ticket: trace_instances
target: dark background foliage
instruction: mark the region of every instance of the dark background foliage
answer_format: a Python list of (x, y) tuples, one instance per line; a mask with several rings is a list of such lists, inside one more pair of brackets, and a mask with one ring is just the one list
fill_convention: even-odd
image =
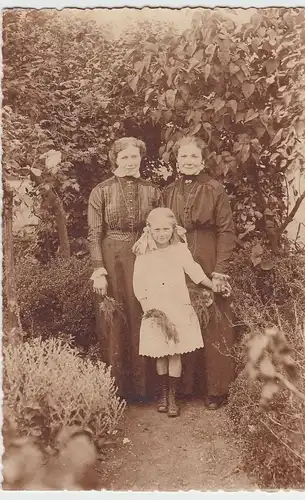
[[(166, 181), (160, 169), (160, 156), (167, 165), (174, 166), (171, 150), (175, 140), (185, 133), (200, 135), (206, 142), (206, 163), (212, 174), (224, 182), (230, 195), (237, 231), (243, 239), (259, 235), (266, 239), (276, 248), (287, 218), (287, 204), (284, 180), (288, 169), (299, 166), (300, 156), (297, 146), (304, 127), (304, 43), (304, 9), (259, 9), (253, 16), (250, 23), (237, 24), (220, 10), (195, 9), (192, 28), (178, 34), (170, 23), (141, 22), (120, 37), (110, 37), (108, 29), (85, 17), (66, 16), (53, 10), (14, 10), (4, 12), (3, 35), (4, 76), (3, 82), (4, 134), (4, 161), (8, 175), (26, 176), (27, 166), (42, 169), (46, 175), (43, 182), (51, 182), (40, 155), (51, 150), (61, 151), (61, 162), (52, 178), (68, 216), (69, 237), (86, 237), (86, 206), (89, 192), (95, 184), (110, 175), (107, 153), (113, 140), (124, 135), (135, 135), (147, 143), (148, 159), (143, 167), (144, 176), (164, 185)], [(45, 223), (41, 231), (42, 241), (56, 238), (45, 210), (43, 217)]]

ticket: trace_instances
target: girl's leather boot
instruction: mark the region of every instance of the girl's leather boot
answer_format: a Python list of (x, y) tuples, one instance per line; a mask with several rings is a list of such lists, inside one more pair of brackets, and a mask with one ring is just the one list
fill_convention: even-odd
[(179, 378), (175, 377), (169, 377), (169, 386), (168, 407), (168, 416), (171, 417), (175, 417), (179, 416), (180, 412), (180, 409), (177, 403), (176, 395), (178, 380), (179, 382)]
[(168, 376), (167, 374), (165, 375), (159, 375), (160, 387), (160, 395), (158, 400), (157, 407), (158, 412), (163, 413), (167, 413), (168, 409)]

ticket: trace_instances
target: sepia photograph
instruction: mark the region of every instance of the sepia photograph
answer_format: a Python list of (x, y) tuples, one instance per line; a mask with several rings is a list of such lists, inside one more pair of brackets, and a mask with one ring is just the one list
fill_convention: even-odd
[(57, 8), (13, 8), (2, 9), (2, 189), (3, 295), (2, 374), (3, 379), (2, 422), (2, 490), (20, 491), (77, 490), (150, 492), (305, 490), (305, 7), (231, 8), (227, 7)]

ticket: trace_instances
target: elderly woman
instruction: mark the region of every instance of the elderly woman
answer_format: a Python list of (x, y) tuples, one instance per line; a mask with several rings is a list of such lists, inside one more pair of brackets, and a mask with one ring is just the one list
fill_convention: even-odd
[[(109, 153), (109, 159), (114, 171), (112, 177), (97, 185), (90, 194), (88, 210), (88, 220), (89, 232), (88, 236), (90, 252), (94, 270), (92, 277), (94, 281), (94, 290), (99, 294), (101, 302), (106, 294), (115, 299), (117, 306), (123, 305), (125, 319), (120, 321), (120, 314), (116, 315), (115, 320), (110, 324), (105, 321), (105, 315), (99, 311), (97, 315), (97, 326), (102, 358), (105, 363), (112, 366), (112, 373), (115, 378), (119, 395), (127, 399), (140, 399), (152, 395), (148, 389), (154, 385), (150, 375), (149, 359), (139, 357), (139, 337), (141, 314), (141, 308), (133, 293), (133, 281), (134, 255), (131, 249), (143, 230), (147, 216), (151, 210), (161, 204), (161, 192), (148, 182), (141, 179), (140, 174), (141, 159), (147, 153), (144, 142), (132, 137), (126, 137), (115, 141)], [(155, 373), (151, 366), (151, 374)]]
[(191, 137), (184, 137), (174, 145), (174, 151), (177, 161), (177, 169), (182, 174), (180, 178), (170, 185), (165, 192), (165, 203), (174, 213), (179, 224), (187, 230), (187, 239), (190, 250), (194, 258), (202, 267), (205, 272), (212, 280), (213, 286), (215, 307), (211, 308), (211, 312), (208, 326), (203, 330), (205, 349), (186, 354), (184, 358), (184, 380), (182, 390), (183, 394), (192, 394), (196, 385), (205, 396), (206, 406), (210, 409), (216, 409), (226, 400), (230, 383), (234, 377), (234, 368), (233, 359), (230, 353), (233, 343), (233, 329), (230, 320), (231, 316), (230, 301), (219, 293), (227, 279), (227, 268), (234, 246), (234, 231), (231, 208), (228, 197), (222, 185), (207, 174), (204, 170), (203, 151), (206, 147), (205, 143), (199, 138)]

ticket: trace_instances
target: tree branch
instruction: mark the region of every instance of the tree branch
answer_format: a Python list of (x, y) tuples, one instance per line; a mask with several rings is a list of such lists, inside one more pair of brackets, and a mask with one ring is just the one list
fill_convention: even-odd
[(305, 402), (305, 394), (298, 390), (286, 377), (279, 373), (277, 373), (276, 376), (277, 379), (289, 390), (297, 396), (304, 402)]
[(305, 190), (298, 198), (293, 208), (290, 213), (286, 218), (282, 225), (279, 227), (278, 231), (279, 235), (281, 235), (289, 224), (289, 223), (293, 221), (294, 217), (299, 209), (301, 204), (305, 198)]
[(7, 319), (4, 324), (4, 329), (9, 343), (14, 344), (18, 343), (22, 341), (23, 333), (21, 322), (16, 290), (15, 262), (14, 257), (13, 232), (13, 202), (14, 194), (8, 183), (4, 183), (3, 224), (4, 228), (3, 235), (4, 269), (5, 271), (5, 293), (7, 301)]
[(303, 457), (294, 450), (277, 435), (266, 423), (263, 419), (262, 421), (262, 424), (267, 428), (276, 439), (280, 442), (295, 456), (303, 462), (305, 463), (305, 461)]
[(55, 216), (58, 232), (59, 242), (59, 246), (60, 254), (66, 259), (70, 258), (70, 245), (67, 228), (66, 215), (62, 202), (58, 196), (57, 196), (52, 187), (46, 188), (48, 187), (44, 185), (44, 181), (31, 170), (30, 171), (30, 177), (33, 182), (42, 189), (42, 194), (47, 200)]

